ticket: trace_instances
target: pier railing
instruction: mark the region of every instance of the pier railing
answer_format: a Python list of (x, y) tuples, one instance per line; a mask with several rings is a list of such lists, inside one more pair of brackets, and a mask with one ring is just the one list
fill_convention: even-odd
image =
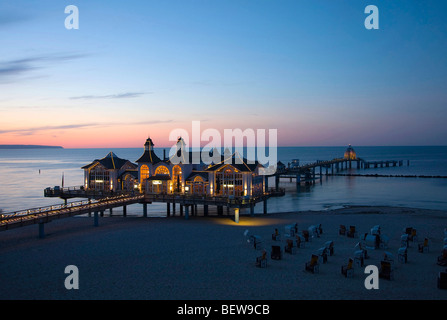
[(89, 200), (73, 202), (65, 204), (54, 205), (37, 208), (16, 211), (8, 213), (4, 213), (0, 215), (0, 231), (9, 229), (15, 227), (44, 222), (48, 222), (55, 219), (77, 215), (83, 214), (95, 211), (100, 211), (105, 209), (139, 202), (144, 199), (143, 195), (128, 196), (124, 195), (120, 195), (112, 197), (108, 197), (98, 200)]
[(139, 193), (139, 191), (134, 191), (130, 192), (124, 191), (107, 191), (90, 189), (86, 189), (82, 186), (74, 186), (61, 188), (61, 187), (56, 186), (52, 188), (48, 186), (44, 191), (44, 196), (47, 197), (73, 198), (102, 198), (110, 196), (127, 195)]

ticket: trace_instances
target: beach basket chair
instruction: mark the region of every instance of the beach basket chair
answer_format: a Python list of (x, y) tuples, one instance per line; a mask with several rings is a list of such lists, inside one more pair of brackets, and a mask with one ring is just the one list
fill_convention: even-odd
[(344, 276), (348, 278), (352, 278), (354, 275), (354, 268), (353, 264), (354, 262), (352, 258), (349, 258), (348, 262), (346, 265), (342, 265), (341, 268), (341, 272)]
[(256, 257), (256, 266), (262, 268), (266, 268), (267, 266), (267, 253), (264, 249), (263, 252), (261, 256)]
[(437, 287), (440, 289), (447, 289), (447, 271), (445, 272), (439, 272), (437, 280)]
[(309, 231), (307, 230), (302, 230), (302, 234), (306, 242), (310, 242), (311, 240), (311, 236), (310, 238)]
[(395, 263), (394, 255), (391, 253), (387, 251), (385, 251), (383, 255), (383, 261), (389, 262), (392, 269), (394, 269), (394, 261)]
[(327, 250), (328, 255), (331, 256), (334, 254), (334, 242), (332, 240), (325, 242), (325, 246)]
[(319, 237), (319, 234), (317, 230), (318, 230), (316, 226), (314, 225), (312, 225), (308, 227), (309, 238), (315, 238)]
[(380, 225), (376, 225), (372, 227), (370, 231), (370, 234), (375, 235), (379, 235), (379, 237), (381, 233), (381, 229)]
[(280, 233), (279, 232), (277, 228), (275, 228), (275, 230), (273, 234), (272, 235), (272, 240), (276, 241), (280, 241), (281, 239)]
[(354, 264), (358, 267), (363, 267), (364, 265), (364, 254), (363, 250), (358, 250), (354, 251)]
[(304, 248), (305, 246), (305, 240), (304, 236), (300, 235), (297, 234), (296, 237), (296, 247), (299, 248)]
[(316, 254), (320, 257), (321, 257), (323, 263), (327, 263), (328, 255), (327, 249), (326, 247), (322, 247), (318, 249)]
[(276, 245), (272, 245), (271, 259), (274, 260), (281, 260), (282, 258), (282, 251), (280, 246)]
[(322, 224), (319, 224), (316, 229), (317, 231), (318, 236), (320, 236), (324, 233), (323, 232)]
[(293, 255), (297, 253), (297, 248), (298, 247), (294, 246), (294, 243), (292, 239), (287, 239), (286, 241), (287, 243), (285, 247), (285, 252)]
[(372, 249), (373, 250), (379, 248), (380, 242), (380, 238), (378, 235), (366, 234), (365, 234), (362, 240), (363, 246), (368, 249)]
[(401, 247), (408, 247), (409, 241), (409, 236), (406, 232), (405, 234), (401, 235)]
[(257, 235), (249, 235), (248, 238), (247, 242), (253, 245), (254, 249), (258, 250), (263, 249), (263, 241), (261, 237)]
[(429, 251), (429, 240), (430, 239), (426, 238), (425, 237), (423, 242), (418, 244), (418, 251), (421, 253), (428, 253)]
[(379, 272), (379, 278), (382, 278), (390, 280), (394, 280), (394, 270), (392, 266), (390, 261), (386, 261), (382, 260), (380, 265)]
[(295, 225), (286, 225), (285, 228), (285, 236), (288, 237), (294, 237), (296, 232), (295, 231), (297, 230), (297, 226)]
[(312, 253), (311, 260), (305, 263), (305, 271), (308, 271), (312, 273), (319, 273), (319, 264), (318, 262), (319, 256)]
[(365, 247), (362, 242), (357, 242), (357, 244), (355, 246), (355, 251), (361, 251), (362, 253), (363, 259), (367, 259), (369, 258), (367, 249), (365, 249)]
[(408, 236), (408, 241), (416, 242), (417, 240), (417, 230), (412, 227), (407, 227), (405, 230), (405, 234), (409, 235)]
[(398, 261), (401, 263), (407, 263), (407, 247), (402, 247), (398, 249)]
[(437, 264), (441, 266), (447, 266), (447, 246), (446, 244), (441, 252), (441, 255), (437, 257)]
[(340, 225), (339, 228), (339, 235), (341, 235), (345, 236), (347, 231), (346, 228), (346, 226), (344, 225)]
[(357, 235), (356, 227), (351, 225), (349, 228), (349, 229), (346, 234), (347, 236), (348, 237), (353, 238), (357, 238), (358, 234)]

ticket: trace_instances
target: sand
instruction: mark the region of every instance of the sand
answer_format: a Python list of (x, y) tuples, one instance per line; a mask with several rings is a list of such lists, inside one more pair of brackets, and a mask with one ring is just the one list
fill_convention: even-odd
[[(353, 207), (330, 211), (282, 213), (241, 217), (237, 225), (230, 216), (195, 216), (186, 221), (183, 217), (155, 218), (131, 217), (102, 217), (96, 228), (91, 217), (74, 217), (51, 222), (45, 226), (46, 238), (39, 239), (37, 225), (0, 232), (0, 299), (64, 299), (185, 300), (418, 300), (447, 300), (447, 290), (437, 289), (437, 274), (447, 268), (435, 264), (443, 246), (444, 230), (447, 226), (447, 212), (421, 209), (381, 207)], [(371, 250), (365, 264), (379, 266), (385, 251), (391, 252), (395, 258), (394, 280), (379, 279), (379, 289), (367, 290), (364, 285), (365, 277), (364, 268), (356, 267), (353, 278), (345, 278), (339, 270), (354, 253), (354, 246), (359, 240), (338, 234), (340, 224), (355, 225), (359, 234), (367, 233), (375, 225), (380, 225), (382, 234), (389, 236), (388, 248)], [(323, 233), (292, 255), (284, 253), (285, 239), (285, 225), (297, 223), (300, 231), (312, 225), (322, 224)], [(427, 236), (430, 240), (429, 253), (418, 253), (417, 243), (409, 243), (407, 264), (397, 262), (397, 251), (400, 246), (400, 236), (406, 227), (416, 228), (420, 241)], [(281, 245), (283, 252), (282, 260), (268, 260), (266, 269), (255, 267), (255, 259), (262, 253), (246, 241), (245, 230), (262, 237), (265, 249), (270, 253), (272, 245)], [(334, 253), (325, 264), (320, 263), (320, 273), (314, 274), (305, 271), (304, 266), (314, 252), (330, 240), (334, 242)], [(67, 290), (63, 284), (67, 276), (64, 272), (66, 265), (76, 265), (79, 271), (79, 289)], [(272, 240), (271, 235), (276, 227), (283, 236), (280, 242)]]

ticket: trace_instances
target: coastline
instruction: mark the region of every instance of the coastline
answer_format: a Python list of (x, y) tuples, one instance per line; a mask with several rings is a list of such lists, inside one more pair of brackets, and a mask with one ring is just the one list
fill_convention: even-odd
[[(446, 269), (435, 263), (443, 247), (444, 230), (447, 226), (447, 211), (410, 208), (374, 206), (351, 206), (346, 208), (323, 211), (308, 211), (249, 216), (241, 215), (239, 225), (228, 216), (195, 216), (185, 221), (183, 217), (156, 218), (128, 217), (101, 217), (99, 227), (94, 227), (92, 218), (76, 217), (50, 222), (46, 228), (47, 236), (43, 239), (37, 238), (37, 225), (0, 232), (0, 266), (9, 276), (0, 278), (0, 300), (31, 299), (69, 300), (73, 299), (174, 300), (225, 300), (229, 299), (266, 300), (447, 300), (447, 291), (436, 288), (437, 273)], [(419, 253), (415, 242), (408, 249), (408, 264), (395, 263), (395, 280), (380, 280), (379, 290), (367, 290), (364, 286), (365, 276), (361, 267), (355, 269), (354, 278), (346, 279), (340, 272), (340, 268), (353, 254), (355, 244), (360, 240), (338, 235), (339, 224), (355, 225), (359, 234), (366, 233), (375, 225), (381, 225), (382, 233), (390, 237), (388, 249), (369, 250), (370, 259), (365, 260), (365, 264), (379, 265), (385, 251), (391, 252), (397, 261), (397, 250), (400, 246), (400, 236), (406, 227), (416, 228), (420, 242), (425, 236), (431, 240), (429, 253)], [(285, 237), (279, 242), (270, 239), (275, 227), (284, 235), (285, 225), (297, 223), (299, 230), (322, 223), (323, 233), (293, 255), (283, 253), (283, 259), (278, 261), (269, 258), (267, 268), (256, 268), (255, 261), (260, 252), (247, 243), (244, 234), (245, 230), (262, 237), (266, 249), (270, 254), (272, 245), (286, 246)], [(314, 274), (304, 271), (304, 265), (311, 255), (328, 240), (334, 241), (335, 251), (326, 264), (320, 264), (320, 274)], [(75, 265), (79, 268), (80, 290), (64, 289), (64, 268), (68, 265)]]

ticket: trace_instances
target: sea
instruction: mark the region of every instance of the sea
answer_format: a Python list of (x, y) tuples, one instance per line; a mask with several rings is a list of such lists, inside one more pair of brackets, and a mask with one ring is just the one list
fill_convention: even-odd
[[(353, 146), (358, 157), (367, 161), (402, 160), (402, 166), (378, 168), (360, 169), (353, 163), (352, 168), (340, 172), (351, 176), (326, 176), (324, 169), (321, 179), (317, 168), (317, 179), (314, 184), (297, 188), (295, 181), (291, 181), (287, 178), (281, 179), (279, 186), (287, 191), (284, 197), (270, 198), (267, 203), (268, 213), (315, 210), (332, 210), (349, 206), (388, 206), (443, 210), (447, 210), (447, 146)], [(36, 148), (38, 149), (0, 149), (0, 208), (4, 213), (64, 203), (61, 199), (44, 197), (44, 189), (48, 187), (61, 186), (67, 187), (82, 186), (84, 173), (81, 167), (105, 156), (112, 151), (119, 157), (135, 162), (143, 152), (143, 148), (126, 148), (104, 149)], [(312, 163), (318, 160), (329, 160), (343, 157), (346, 146), (338, 147), (277, 147), (277, 158), (286, 165), (296, 159), (301, 164)], [(166, 217), (166, 204), (155, 203), (148, 206), (148, 215), (155, 217)], [(127, 215), (142, 215), (142, 205), (135, 204), (127, 207)], [(255, 208), (255, 214), (263, 212), (263, 204), (258, 204)], [(155, 152), (162, 158), (164, 149), (156, 147)], [(274, 186), (275, 179), (270, 177), (269, 186)], [(73, 202), (86, 199), (72, 199)]]

